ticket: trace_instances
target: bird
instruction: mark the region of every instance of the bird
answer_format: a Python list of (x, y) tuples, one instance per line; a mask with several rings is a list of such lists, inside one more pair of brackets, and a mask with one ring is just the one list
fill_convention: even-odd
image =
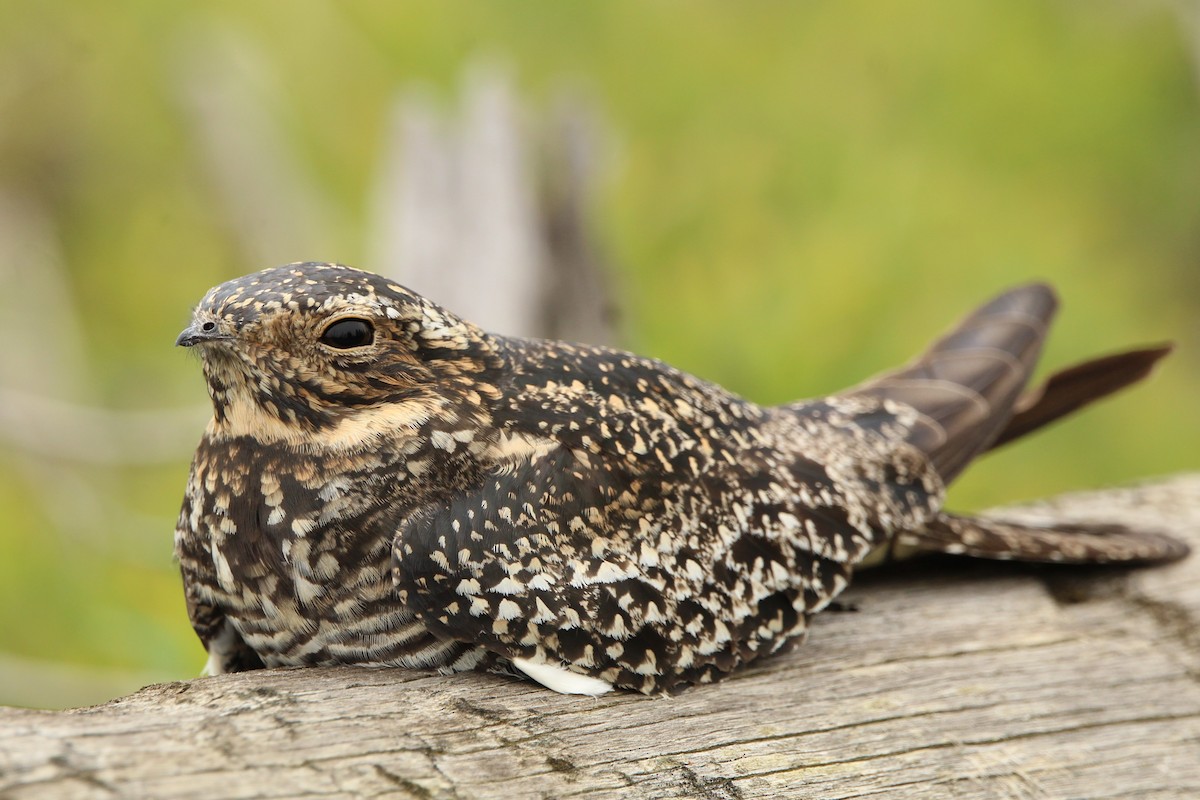
[(833, 394), (767, 408), (659, 361), (604, 347), (493, 335), (386, 277), (333, 263), (296, 263), (229, 280), (206, 293), (175, 344), (198, 351), (213, 410), (190, 469), (174, 539), (190, 621), (208, 654), (206, 674), (275, 667), (349, 664), (501, 673), (529, 679), (561, 693), (599, 696), (615, 688), (655, 695), (707, 683), (803, 642), (810, 620), (847, 588), (856, 569), (902, 550), (1055, 563), (1154, 563), (1183, 558), (1188, 547), (1168, 535), (1110, 524), (1044, 526), (946, 511), (945, 489), (973, 459), (1146, 376), (1171, 347), (1165, 344), (1104, 356), (1055, 373), (1034, 390), (1026, 387), (1057, 305), (1055, 291), (1040, 282), (1015, 287), (982, 305), (909, 364)]

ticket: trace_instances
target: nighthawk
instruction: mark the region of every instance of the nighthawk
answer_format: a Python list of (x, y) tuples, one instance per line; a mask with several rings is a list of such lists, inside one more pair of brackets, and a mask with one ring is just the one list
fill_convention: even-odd
[(209, 654), (209, 673), (288, 665), (357, 664), (507, 672), (525, 675), (557, 691), (595, 695), (616, 687), (652, 693), (715, 680), (743, 665), (800, 642), (810, 619), (846, 587), (857, 564), (896, 548), (1051, 562), (1149, 562), (1182, 557), (1187, 548), (1166, 536), (1111, 526), (1046, 528), (953, 515), (942, 509), (945, 487), (977, 456), (1145, 376), (1167, 346), (1110, 355), (1060, 372), (1032, 393), (1024, 390), (1057, 303), (1050, 287), (1018, 286), (985, 304), (911, 364), (834, 395), (772, 407), (760, 406), (657, 361), (609, 349), (492, 335), (387, 278), (335, 264), (304, 263), (267, 270), (222, 284), (205, 295), (176, 343), (199, 351), (214, 411), (192, 465), (175, 539), (191, 622)]

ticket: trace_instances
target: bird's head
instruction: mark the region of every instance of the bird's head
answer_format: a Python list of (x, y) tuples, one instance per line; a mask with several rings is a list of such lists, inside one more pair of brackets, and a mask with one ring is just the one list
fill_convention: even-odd
[(465, 398), (478, 409), (482, 396), (496, 393), (488, 378), (498, 359), (483, 332), (420, 296), (380, 276), (335, 264), (301, 263), (262, 271), (221, 284), (208, 292), (195, 309), (190, 325), (179, 335), (176, 345), (198, 349), (214, 407), (211, 437), (253, 436), (256, 440), (353, 448), (367, 445), (373, 438), (419, 427), (438, 413), (455, 413)]

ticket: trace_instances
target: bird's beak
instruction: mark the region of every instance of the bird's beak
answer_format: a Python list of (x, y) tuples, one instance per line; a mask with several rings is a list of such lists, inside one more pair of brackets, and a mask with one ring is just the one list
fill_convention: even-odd
[(233, 339), (234, 336), (224, 331), (219, 323), (209, 319), (207, 320), (195, 320), (179, 334), (175, 342), (176, 346), (189, 347), (203, 343)]

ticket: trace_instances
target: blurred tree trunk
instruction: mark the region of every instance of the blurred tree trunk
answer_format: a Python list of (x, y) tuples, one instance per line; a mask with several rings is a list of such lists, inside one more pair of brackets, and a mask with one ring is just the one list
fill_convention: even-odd
[[(354, 265), (393, 277), (488, 330), (509, 335), (559, 338), (596, 344), (613, 343), (613, 322), (608, 277), (590, 227), (592, 195), (604, 148), (598, 115), (579, 95), (560, 91), (547, 113), (536, 113), (520, 103), (510, 70), (496, 61), (480, 60), (466, 66), (457, 114), (441, 112), (432, 90), (411, 85), (398, 93), (391, 126), (382, 146), (366, 229), (368, 262)], [(203, 159), (235, 244), (254, 268), (302, 260), (347, 261), (348, 255), (334, 251), (335, 231), (348, 227), (295, 155), (272, 103), (272, 77), (251, 45), (229, 30), (196, 31), (192, 59), (184, 58), (179, 91), (192, 119)]]
[(411, 88), (399, 97), (374, 197), (371, 269), (390, 275), (490, 331), (512, 335), (562, 339), (597, 344), (613, 343), (613, 322), (608, 277), (590, 228), (593, 185), (602, 146), (597, 116), (578, 96), (562, 93), (548, 114), (534, 114), (520, 104), (507, 69), (485, 60), (467, 68), (458, 116), (440, 114), (429, 92)]

